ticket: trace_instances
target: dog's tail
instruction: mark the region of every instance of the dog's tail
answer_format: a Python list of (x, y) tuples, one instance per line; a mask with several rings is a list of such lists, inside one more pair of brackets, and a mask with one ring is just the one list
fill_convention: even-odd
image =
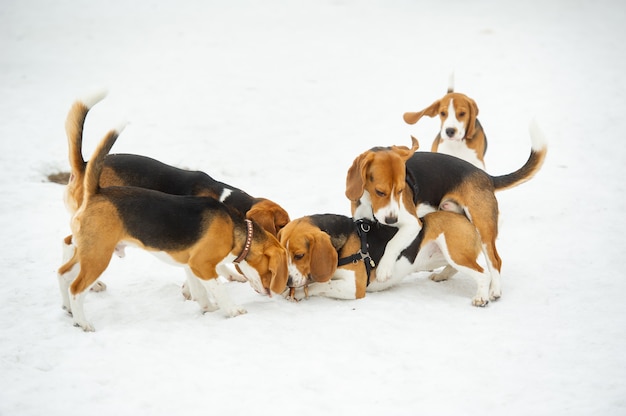
[(121, 133), (127, 124), (123, 123), (119, 127), (108, 132), (98, 145), (86, 166), (84, 178), (84, 190), (83, 205), (89, 198), (89, 197), (97, 193), (99, 189), (99, 180), (103, 167), (105, 158)]
[(107, 95), (106, 90), (102, 90), (75, 101), (72, 106), (67, 116), (65, 126), (68, 142), (68, 149), (71, 172), (74, 180), (82, 182), (86, 164), (83, 158), (82, 152), (83, 130), (86, 117), (90, 109)]
[(537, 122), (534, 119), (529, 126), (529, 131), (531, 138), (531, 153), (526, 163), (519, 169), (509, 174), (498, 176), (492, 176), (494, 187), (496, 191), (508, 189), (519, 185), (531, 179), (541, 168), (544, 162), (547, 152), (547, 141)]
[(451, 93), (454, 92), (455, 85), (455, 73), (456, 72), (452, 71), (449, 76), (447, 93)]

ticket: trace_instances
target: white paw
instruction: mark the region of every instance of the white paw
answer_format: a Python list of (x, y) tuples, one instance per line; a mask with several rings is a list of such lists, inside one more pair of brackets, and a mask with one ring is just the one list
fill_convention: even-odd
[(474, 306), (481, 307), (486, 307), (489, 302), (489, 300), (483, 297), (477, 296), (473, 298), (472, 303)]
[(376, 281), (381, 282), (385, 282), (391, 278), (392, 276), (393, 268), (393, 264), (394, 263), (388, 264), (388, 262), (381, 261), (378, 265), (375, 271), (376, 277)]
[(499, 284), (495, 283), (492, 280), (491, 286), (489, 292), (489, 296), (490, 300), (494, 301), (499, 299), (502, 295), (502, 292)]
[(203, 313), (208, 313), (213, 312), (219, 309), (219, 307), (218, 306), (214, 304), (209, 302), (209, 303), (201, 307), (202, 314)]
[(94, 332), (95, 330), (94, 326), (90, 323), (86, 321), (81, 322), (75, 321), (74, 324), (75, 327), (78, 327), (82, 328), (84, 332)]
[(190, 290), (188, 285), (187, 282), (184, 282), (181, 288), (181, 292), (183, 296), (186, 300), (192, 300), (192, 298)]
[(244, 308), (240, 306), (234, 306), (226, 311), (226, 315), (229, 317), (234, 317), (248, 313), (246, 312), (248, 311)]
[(90, 290), (94, 292), (98, 292), (105, 291), (107, 288), (106, 284), (98, 280), (91, 288)]
[(447, 274), (443, 273), (432, 273), (429, 277), (429, 279), (435, 282), (440, 282), (448, 280), (449, 276)]

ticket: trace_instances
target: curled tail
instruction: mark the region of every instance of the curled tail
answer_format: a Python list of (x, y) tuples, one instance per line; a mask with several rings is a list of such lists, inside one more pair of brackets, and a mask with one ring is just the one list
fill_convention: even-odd
[(531, 179), (541, 168), (544, 162), (547, 152), (547, 142), (543, 133), (534, 119), (530, 124), (529, 129), (532, 144), (530, 156), (524, 165), (516, 171), (509, 174), (497, 176), (492, 176), (495, 190), (498, 191), (508, 189), (519, 185)]

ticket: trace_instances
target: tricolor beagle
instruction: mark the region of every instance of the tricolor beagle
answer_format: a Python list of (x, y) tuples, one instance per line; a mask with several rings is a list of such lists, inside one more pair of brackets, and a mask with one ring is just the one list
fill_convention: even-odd
[(493, 176), (465, 161), (445, 154), (428, 152), (414, 152), (418, 147), (417, 139), (413, 138), (413, 147), (398, 146), (375, 148), (363, 153), (356, 158), (348, 171), (346, 183), (346, 195), (351, 202), (353, 215), (356, 219), (365, 218), (398, 228), (398, 232), (387, 245), (383, 257), (378, 265), (376, 279), (383, 282), (392, 277), (394, 263), (402, 251), (414, 241), (421, 228), (418, 218), (430, 212), (442, 209), (464, 213), (477, 229), (481, 238), (486, 259), (492, 275), (490, 294), (491, 300), (501, 297), (500, 278), (501, 260), (496, 249), (498, 218), (498, 204), (494, 192), (516, 186), (531, 179), (541, 168), (547, 152), (547, 146), (542, 133), (535, 122), (530, 124), (532, 147), (528, 160), (521, 168), (507, 175)]
[[(264, 198), (256, 198), (237, 188), (218, 181), (201, 171), (190, 171), (176, 168), (144, 156), (129, 154), (110, 154), (105, 158), (99, 185), (103, 187), (116, 186), (133, 186), (160, 191), (174, 195), (210, 196), (219, 200), (260, 225), (274, 235), (289, 221), (288, 213), (279, 204)], [(70, 179), (65, 191), (65, 204), (70, 213), (74, 214), (83, 201), (83, 186), (86, 164), (82, 154), (83, 129), (85, 120), (90, 109), (105, 97), (106, 92), (99, 92), (73, 103), (66, 120), (66, 130), (71, 171)], [(73, 254), (74, 248), (71, 242), (71, 235), (64, 240), (64, 260), (69, 259)], [(107, 287), (101, 281), (93, 289), (103, 290)], [(119, 246), (115, 252), (120, 256), (124, 255), (123, 246)], [(240, 281), (234, 272), (228, 275)], [(188, 298), (188, 293), (184, 289), (183, 294)]]
[[(212, 197), (172, 195), (138, 187), (100, 187), (99, 182), (105, 156), (119, 135), (119, 131), (110, 131), (100, 143), (85, 170), (82, 202), (72, 219), (71, 226), (76, 249), (71, 259), (59, 268), (59, 280), (64, 306), (73, 316), (74, 323), (86, 331), (93, 331), (94, 327), (86, 319), (83, 308), (84, 296), (108, 265), (115, 249), (120, 243), (136, 245), (148, 251), (164, 255), (165, 259), (185, 267), (193, 295), (204, 311), (214, 310), (208, 299), (207, 290), (213, 295), (219, 308), (229, 317), (245, 313), (245, 309), (233, 303), (217, 280), (219, 269), (229, 263), (236, 263), (255, 290), (262, 294), (281, 293), (285, 290), (288, 276), (286, 251), (275, 237), (257, 224)], [(78, 263), (80, 271), (73, 270)]]
[[(426, 215), (423, 219), (423, 227), (410, 245), (404, 249), (394, 265), (392, 276), (385, 282), (375, 281), (376, 264), (382, 256), (386, 244), (396, 233), (398, 229), (375, 222), (359, 220), (355, 222), (352, 218), (332, 214), (314, 215), (300, 218), (287, 224), (279, 234), (280, 243), (287, 249), (289, 269), (288, 287), (308, 287), (308, 295), (318, 295), (342, 299), (358, 299), (364, 297), (366, 292), (381, 291), (398, 283), (406, 276), (417, 271), (427, 271), (443, 266), (447, 267), (440, 273), (434, 273), (429, 276), (434, 281), (446, 280), (458, 271), (475, 278), (478, 288), (472, 301), (475, 306), (485, 306), (489, 300), (490, 273), (485, 270), (476, 262), (481, 253), (480, 239), (475, 227), (462, 214), (440, 211)], [(372, 277), (368, 276), (368, 263), (371, 267)], [(363, 239), (368, 243), (364, 248)]]
[(435, 117), (439, 115), (441, 123), (441, 128), (432, 145), (431, 151), (447, 154), (461, 158), (484, 170), (485, 169), (484, 158), (487, 148), (487, 140), (482, 127), (477, 117), (479, 110), (475, 101), (464, 94), (454, 92), (451, 85), (446, 95), (433, 103), (428, 107), (418, 112), (407, 112), (402, 116), (407, 124), (414, 124), (423, 116)]

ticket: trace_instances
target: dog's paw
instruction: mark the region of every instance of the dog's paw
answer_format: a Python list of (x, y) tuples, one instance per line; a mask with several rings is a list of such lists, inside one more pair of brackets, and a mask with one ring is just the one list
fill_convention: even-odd
[(191, 292), (187, 283), (185, 281), (181, 287), (181, 293), (185, 300), (192, 300)]
[(247, 310), (241, 306), (235, 305), (234, 305), (226, 311), (226, 316), (231, 318), (234, 317), (248, 313), (247, 312)]
[(472, 301), (473, 306), (481, 307), (485, 307), (488, 305), (489, 301), (488, 299), (478, 296), (477, 296), (473, 298)]
[(393, 267), (393, 263), (390, 265), (386, 262), (381, 261), (375, 270), (375, 274), (376, 276), (375, 280), (382, 283), (387, 281), (392, 277)]
[(106, 284), (98, 280), (91, 288), (90, 290), (94, 292), (101, 292), (106, 290), (107, 288)]
[(237, 274), (233, 273), (228, 275), (224, 277), (229, 281), (234, 282), (239, 282), (244, 283), (248, 281), (244, 276)]
[(449, 276), (447, 274), (443, 273), (434, 273), (433, 271), (433, 273), (429, 275), (429, 279), (435, 282), (440, 282), (448, 280)]
[(489, 291), (489, 296), (490, 300), (494, 301), (499, 299), (502, 295), (500, 284), (494, 278), (491, 283)]
[(496, 301), (500, 299), (501, 297), (501, 291), (496, 292), (492, 291), (490, 291), (489, 299), (492, 301)]
[(95, 327), (90, 323), (86, 321), (80, 321), (82, 322), (76, 321), (74, 321), (74, 326), (76, 327), (80, 327), (85, 332), (93, 332), (95, 331)]
[(201, 309), (202, 313), (209, 313), (214, 312), (219, 309), (219, 306), (218, 306), (210, 302), (205, 305), (201, 306)]
[(287, 288), (283, 295), (286, 299), (292, 302), (296, 303), (304, 299), (308, 299), (309, 296), (308, 291), (308, 286), (307, 285), (297, 288), (293, 287)]

